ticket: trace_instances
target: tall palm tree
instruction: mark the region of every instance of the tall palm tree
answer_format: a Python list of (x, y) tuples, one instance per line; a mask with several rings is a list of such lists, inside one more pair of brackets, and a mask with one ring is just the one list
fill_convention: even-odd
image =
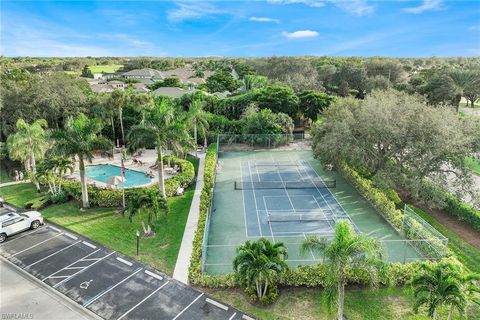
[(179, 142), (189, 136), (185, 121), (180, 117), (177, 109), (172, 106), (169, 102), (164, 99), (158, 99), (154, 107), (146, 112), (144, 120), (139, 124), (131, 127), (128, 137), (130, 143), (129, 147), (133, 150), (148, 146), (155, 145), (157, 153), (157, 158), (159, 179), (158, 182), (160, 194), (166, 198), (164, 182), (163, 162), (164, 150), (170, 148), (173, 150), (178, 150), (182, 147)]
[(193, 123), (194, 135), (195, 153), (195, 157), (197, 157), (197, 151), (198, 147), (197, 142), (197, 133), (199, 130), (204, 139), (204, 147), (206, 147), (207, 141), (208, 122), (206, 113), (203, 109), (203, 105), (202, 101), (198, 99), (194, 99), (189, 106), (189, 116)]
[(436, 319), (438, 310), (443, 306), (449, 307), (449, 319), (451, 318), (452, 312), (455, 308), (461, 314), (464, 314), (467, 302), (467, 297), (463, 289), (462, 280), (462, 276), (457, 267), (449, 263), (439, 263), (432, 266), (424, 263), (421, 267), (421, 272), (415, 276), (412, 282), (414, 289), (414, 296), (416, 299), (414, 306), (414, 310), (417, 314), (419, 307), (426, 305), (428, 314), (432, 319)]
[[(125, 210), (129, 217), (131, 222), (133, 218), (136, 214), (137, 215), (141, 216), (141, 221), (145, 236), (154, 234), (151, 228), (151, 224), (156, 220), (161, 212), (168, 213), (168, 204), (165, 198), (158, 195), (158, 193), (153, 191), (149, 189), (140, 189), (136, 194), (129, 199), (127, 208)], [(146, 218), (147, 225), (145, 228), (145, 219)]]
[(457, 90), (457, 94), (454, 101), (457, 113), (459, 111), (459, 107), (461, 99), (465, 95), (465, 91), (472, 87), (476, 87), (480, 86), (480, 79), (479, 74), (473, 71), (469, 70), (455, 70), (450, 73), (450, 77), (453, 81)]
[(82, 197), (82, 208), (89, 208), (88, 191), (85, 176), (85, 160), (90, 162), (93, 158), (93, 151), (109, 151), (112, 147), (112, 143), (99, 134), (102, 128), (101, 122), (96, 119), (90, 119), (83, 114), (79, 114), (76, 118), (70, 118), (66, 121), (64, 130), (58, 130), (54, 132), (53, 136), (55, 140), (55, 152), (61, 155), (66, 156), (74, 157), (78, 158), (81, 183)]
[(243, 284), (249, 288), (255, 286), (257, 297), (261, 298), (267, 294), (269, 285), (273, 283), (276, 277), (287, 270), (288, 266), (285, 261), (286, 255), (286, 248), (282, 242), (278, 242), (274, 244), (265, 238), (261, 238), (256, 241), (248, 240), (237, 248), (237, 255), (233, 262), (234, 269)]
[(118, 90), (114, 90), (111, 94), (108, 100), (107, 101), (107, 108), (112, 115), (111, 119), (112, 121), (112, 128), (113, 126), (113, 114), (115, 113), (115, 109), (118, 116), (118, 117), (120, 125), (122, 141), (122, 144), (125, 144), (125, 136), (123, 118), (123, 108), (126, 102), (126, 93), (123, 93), (125, 92)]
[[(8, 136), (7, 143), (10, 159), (17, 160), (24, 162), (26, 171), (32, 171), (34, 176), (36, 173), (36, 161), (42, 159), (48, 147), (47, 134), (45, 130), (48, 126), (47, 121), (43, 119), (39, 119), (30, 125), (22, 119), (18, 119), (16, 123), (17, 131), (15, 134)], [(38, 192), (40, 189), (38, 182), (35, 183)]]
[(348, 280), (347, 271), (353, 267), (367, 270), (371, 278), (372, 283), (376, 283), (383, 264), (382, 259), (382, 250), (377, 240), (355, 233), (352, 226), (348, 220), (338, 221), (335, 227), (335, 234), (332, 240), (315, 236), (308, 236), (301, 244), (301, 248), (302, 255), (314, 250), (324, 257), (324, 262), (327, 266), (327, 285), (324, 300), (330, 312), (336, 304), (337, 306), (337, 319), (342, 320), (343, 316), (345, 292), (345, 286)]

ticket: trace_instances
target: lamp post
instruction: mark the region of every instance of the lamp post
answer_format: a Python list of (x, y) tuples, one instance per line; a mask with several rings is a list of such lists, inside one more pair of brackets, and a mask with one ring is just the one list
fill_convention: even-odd
[(136, 230), (136, 235), (137, 239), (136, 246), (136, 254), (138, 257), (139, 251), (139, 245), (140, 231), (138, 230)]

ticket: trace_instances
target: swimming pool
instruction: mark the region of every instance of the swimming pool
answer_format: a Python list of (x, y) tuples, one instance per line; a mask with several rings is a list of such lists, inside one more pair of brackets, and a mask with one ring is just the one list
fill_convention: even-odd
[[(121, 167), (115, 165), (109, 164), (97, 164), (99, 165), (86, 166), (86, 177), (92, 180), (104, 183), (109, 179), (114, 176), (121, 176)], [(126, 170), (126, 180), (124, 184), (119, 184), (116, 186), (121, 187), (130, 188), (148, 184), (152, 182), (151, 178), (146, 176), (143, 172), (127, 169)]]

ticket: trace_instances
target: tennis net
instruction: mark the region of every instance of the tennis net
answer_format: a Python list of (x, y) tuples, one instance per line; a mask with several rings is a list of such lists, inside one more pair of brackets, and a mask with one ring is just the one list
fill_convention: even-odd
[(268, 189), (313, 189), (336, 188), (336, 180), (317, 180), (313, 179), (308, 181), (244, 181), (234, 181), (234, 190), (245, 190)]

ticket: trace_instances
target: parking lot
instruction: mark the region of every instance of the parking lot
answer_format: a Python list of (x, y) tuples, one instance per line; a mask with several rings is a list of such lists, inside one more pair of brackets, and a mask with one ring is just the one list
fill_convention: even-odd
[(245, 314), (169, 277), (119, 253), (103, 247), (84, 238), (58, 227), (48, 224), (35, 230), (22, 233), (9, 238), (0, 247), (0, 255), (79, 304), (105, 319), (249, 319), (253, 319)]

